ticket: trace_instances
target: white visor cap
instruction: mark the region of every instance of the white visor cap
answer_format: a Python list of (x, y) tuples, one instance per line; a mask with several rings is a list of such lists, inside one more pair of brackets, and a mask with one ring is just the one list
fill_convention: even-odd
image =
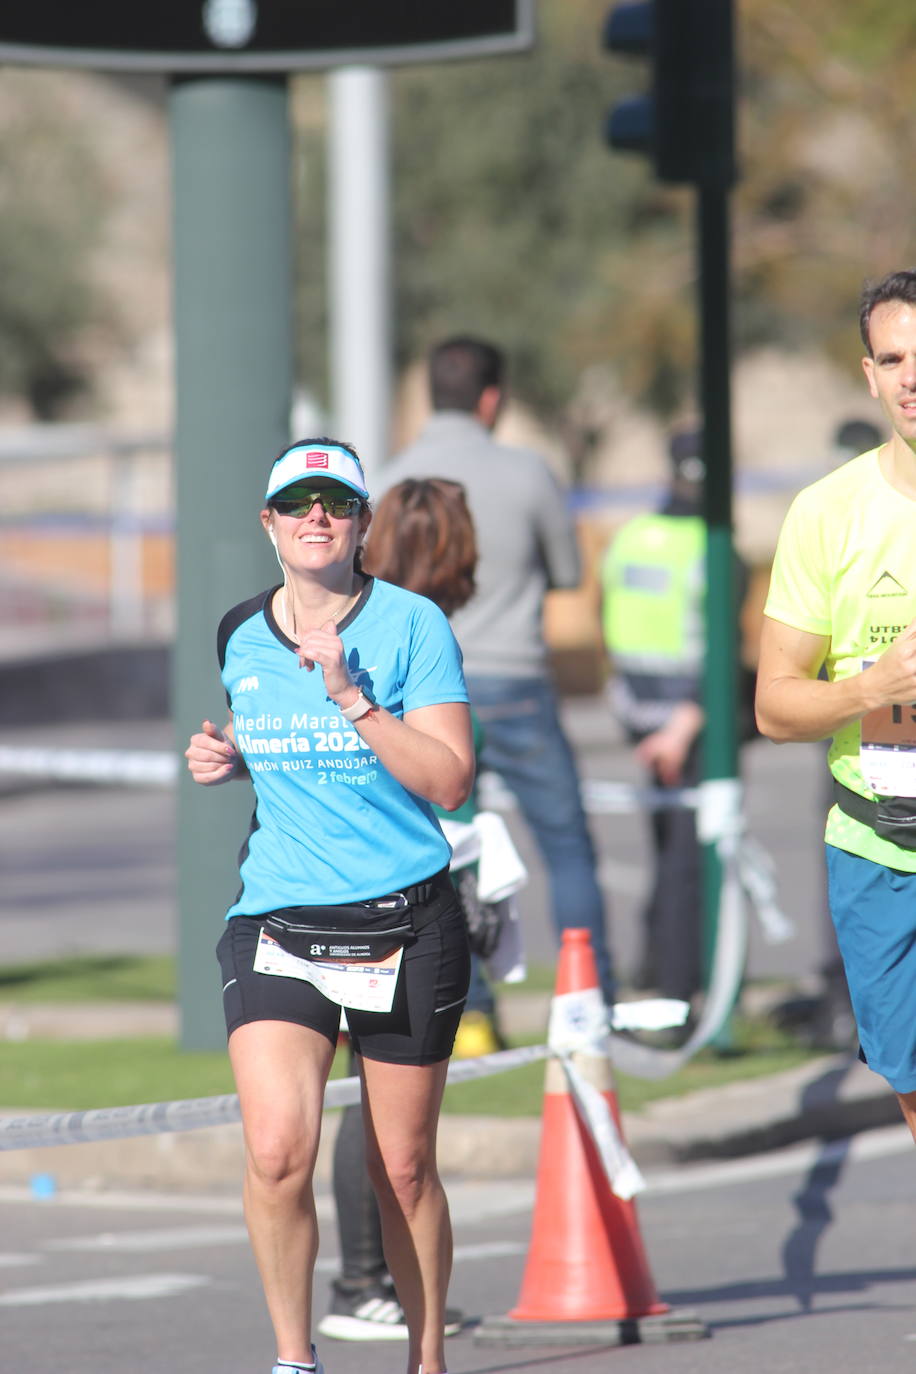
[(297, 483), (313, 483), (318, 487), (332, 483), (340, 483), (350, 488), (365, 500), (370, 499), (360, 461), (347, 450), (337, 445), (297, 445), (280, 456), (272, 467), (264, 500), (269, 501), (287, 487)]

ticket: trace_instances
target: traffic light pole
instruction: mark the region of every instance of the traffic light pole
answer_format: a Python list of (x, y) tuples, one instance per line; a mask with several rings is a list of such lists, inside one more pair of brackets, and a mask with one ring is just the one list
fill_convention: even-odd
[[(697, 228), (700, 337), (700, 397), (704, 428), (706, 551), (706, 650), (704, 674), (705, 729), (704, 734), (704, 781), (738, 779), (736, 599), (732, 529), (732, 484), (729, 295), (729, 193), (726, 188), (700, 185), (697, 191)], [(705, 845), (705, 904), (704, 949), (707, 974), (716, 940), (721, 871), (716, 848), (712, 843)]]
[[(738, 777), (736, 592), (732, 538), (732, 488), (729, 297), (729, 189), (736, 177), (734, 113), (734, 0), (620, 0), (606, 16), (602, 42), (611, 53), (650, 60), (650, 92), (618, 102), (605, 121), (605, 136), (611, 147), (648, 156), (660, 181), (696, 187), (699, 333), (699, 400), (704, 430), (706, 557), (703, 772), (699, 825), (704, 875), (703, 966), (708, 987), (717, 937), (722, 879), (718, 840), (740, 822), (740, 785)], [(717, 1039), (722, 1048), (731, 1040), (727, 1024)]]

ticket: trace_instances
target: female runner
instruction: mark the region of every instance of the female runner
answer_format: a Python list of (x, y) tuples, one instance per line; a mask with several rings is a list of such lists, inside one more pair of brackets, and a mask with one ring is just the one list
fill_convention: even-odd
[(185, 751), (191, 775), (204, 786), (249, 773), (257, 803), (240, 861), (241, 887), (218, 947), (231, 1061), (240, 1099), (246, 1148), (245, 1214), (277, 1342), (276, 1374), (321, 1369), (311, 1338), (312, 1280), (318, 1240), (312, 1182), (324, 1100), (343, 1004), (362, 1082), (367, 1163), (381, 1212), (385, 1254), (409, 1327), (408, 1374), (444, 1371), (443, 1319), (452, 1256), (448, 1206), (436, 1166), (436, 1131), (447, 1066), (467, 990), (469, 961), (466, 930), (447, 872), (450, 853), (432, 808), (460, 808), (474, 785), (474, 747), (460, 654), (444, 613), (423, 597), (360, 573), (359, 552), (371, 518), (364, 475), (355, 451), (335, 440), (301, 440), (279, 455), (272, 467), (260, 520), (284, 568), (284, 582), (229, 610), (219, 627), (217, 648), (231, 716), (224, 730), (206, 720)]

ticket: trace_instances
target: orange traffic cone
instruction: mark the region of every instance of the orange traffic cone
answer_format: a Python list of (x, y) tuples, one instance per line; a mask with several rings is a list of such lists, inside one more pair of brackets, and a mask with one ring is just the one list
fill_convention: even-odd
[[(528, 1343), (587, 1340), (621, 1345), (646, 1338), (639, 1332), (639, 1319), (652, 1318), (652, 1340), (689, 1339), (707, 1335), (708, 1330), (689, 1314), (667, 1319), (668, 1308), (657, 1295), (644, 1251), (634, 1203), (614, 1195), (599, 1154), (570, 1094), (562, 1065), (554, 1059), (548, 1063), (531, 1240), (519, 1299), (506, 1318), (485, 1319), (477, 1331), (478, 1340)], [(570, 928), (563, 932), (555, 995), (590, 993), (600, 996), (597, 971), (588, 931)], [(604, 1096), (620, 1132), (620, 1118), (607, 1055), (577, 1052), (573, 1056), (580, 1073)], [(670, 1336), (664, 1332), (666, 1321), (670, 1323)]]

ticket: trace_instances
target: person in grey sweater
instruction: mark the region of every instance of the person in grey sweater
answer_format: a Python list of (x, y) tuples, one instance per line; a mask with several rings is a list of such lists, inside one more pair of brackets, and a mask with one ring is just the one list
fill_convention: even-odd
[(548, 590), (576, 588), (582, 578), (579, 551), (565, 493), (538, 453), (497, 442), (492, 434), (505, 397), (503, 354), (491, 344), (472, 337), (453, 337), (433, 347), (428, 361), (433, 412), (416, 440), (382, 467), (377, 483), (379, 497), (393, 484), (409, 477), (439, 477), (463, 483), (475, 526), (479, 553), (474, 598), (452, 617), (452, 627), (462, 648), (468, 692), (485, 734), (480, 767), (497, 772), (514, 794), (542, 855), (549, 880), (553, 921), (558, 937), (563, 929), (579, 927), (589, 930), (605, 1002), (614, 1003), (615, 984), (593, 847), (581, 801), (576, 763), (559, 719), (543, 631), (543, 601)]

